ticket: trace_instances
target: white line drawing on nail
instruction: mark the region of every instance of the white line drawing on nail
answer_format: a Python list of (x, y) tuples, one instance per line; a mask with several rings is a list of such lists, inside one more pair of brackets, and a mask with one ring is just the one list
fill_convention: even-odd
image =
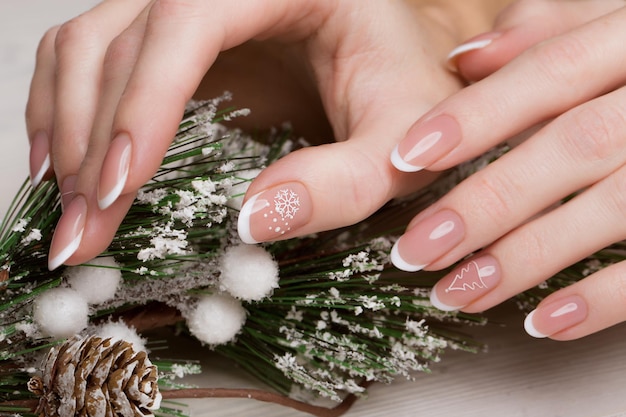
[[(493, 275), (497, 269), (493, 266), (489, 265), (481, 268), (476, 261), (471, 261), (465, 266), (461, 268), (460, 272), (456, 274), (454, 279), (450, 285), (445, 290), (445, 292), (454, 291), (461, 291), (474, 290), (478, 288), (482, 289), (488, 287), (484, 281), (483, 278)], [(465, 276), (471, 272), (475, 272), (475, 277), (473, 281), (467, 282), (464, 280), (468, 277)]]

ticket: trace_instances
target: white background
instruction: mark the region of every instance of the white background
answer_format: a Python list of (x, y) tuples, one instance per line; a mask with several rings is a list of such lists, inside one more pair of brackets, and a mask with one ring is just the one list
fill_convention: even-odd
[[(489, 344), (489, 352), (475, 355), (455, 351), (443, 356), (443, 362), (434, 366), (432, 374), (419, 374), (415, 382), (400, 381), (390, 386), (373, 386), (368, 398), (359, 401), (347, 415), (352, 417), (397, 416), (498, 416), (579, 417), (626, 416), (626, 326), (622, 325), (580, 341), (564, 343), (533, 339), (525, 335), (521, 326), (523, 315), (512, 308), (500, 308), (490, 312), (494, 325), (476, 331), (480, 338)], [(28, 152), (23, 116), (37, 43), (47, 28), (71, 18), (96, 3), (92, 0), (0, 0), (0, 156), (0, 213), (4, 213), (12, 197), (28, 174), (27, 162)], [(303, 415), (294, 411), (249, 400), (226, 400), (191, 401), (194, 416), (235, 416), (274, 417)], [(213, 358), (208, 362), (205, 379), (195, 379), (201, 385), (217, 387), (254, 384)], [(203, 356), (204, 352), (196, 352), (196, 356)]]

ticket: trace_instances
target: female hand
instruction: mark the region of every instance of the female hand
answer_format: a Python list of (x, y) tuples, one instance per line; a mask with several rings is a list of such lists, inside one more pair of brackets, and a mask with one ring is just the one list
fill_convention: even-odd
[[(246, 242), (285, 238), (350, 224), (366, 217), (394, 196), (413, 191), (433, 178), (432, 173), (416, 177), (395, 171), (386, 157), (418, 115), (463, 85), (443, 67), (445, 52), (461, 39), (488, 26), (494, 7), (474, 7), (483, 3), (491, 5), (501, 2), (478, 0), (456, 8), (449, 18), (445, 6), (420, 6), (420, 1), (364, 2), (358, 0), (322, 1), (286, 0), (255, 0), (246, 2), (151, 0), (106, 0), (92, 10), (48, 32), (41, 42), (27, 110), (27, 123), (31, 146), (31, 171), (34, 184), (52, 176), (52, 168), (62, 191), (64, 209), (50, 248), (49, 268), (87, 261), (107, 247), (138, 190), (156, 171), (179, 123), (184, 108), (221, 52), (251, 41), (267, 40), (300, 60), (290, 61), (292, 86), (300, 85), (302, 90), (285, 94), (285, 100), (309, 104), (297, 106), (310, 125), (326, 125), (315, 105), (310, 105), (311, 90), (317, 91), (338, 143), (307, 149), (292, 154), (267, 169), (252, 185), (248, 195), (271, 191), (278, 185), (300, 194), (302, 208), (291, 232), (281, 237), (259, 232), (257, 220), (246, 204), (240, 225)], [(282, 83), (282, 73), (266, 81), (271, 86)], [(469, 25), (458, 23), (475, 14), (478, 18)], [(292, 108), (289, 102), (276, 108)]]
[[(393, 249), (393, 262), (404, 270), (439, 270), (474, 252), (434, 286), (431, 296), (432, 303), (445, 310), (483, 311), (547, 279), (563, 269), (609, 245), (626, 238), (624, 215), (626, 211), (626, 164), (626, 50), (626, 8), (622, 1), (528, 1), (519, 1), (503, 14), (494, 32), (478, 36), (452, 54), (461, 74), (473, 79), (483, 79), (440, 103), (414, 124), (392, 155), (395, 166), (404, 171), (442, 170), (453, 166), (527, 130), (530, 138), (490, 165), (468, 178), (439, 201), (415, 217)], [(582, 337), (626, 319), (626, 261), (601, 270), (574, 284), (547, 297), (524, 321), (527, 330), (532, 336), (566, 340)], [(421, 139), (430, 137), (429, 147), (420, 146)], [(566, 203), (558, 204), (573, 193), (579, 193)]]

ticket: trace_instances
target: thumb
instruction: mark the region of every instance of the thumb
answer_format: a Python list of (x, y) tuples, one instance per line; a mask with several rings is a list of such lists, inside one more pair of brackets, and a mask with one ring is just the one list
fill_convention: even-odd
[(430, 183), (438, 174), (426, 171), (417, 176), (399, 172), (390, 164), (388, 156), (391, 150), (373, 135), (366, 137), (354, 137), (346, 141), (306, 148), (291, 153), (274, 163), (260, 174), (251, 184), (239, 216), (238, 228), (241, 239), (249, 244), (284, 239), (337, 228), (353, 224), (367, 217), (395, 196)]
[(567, 32), (572, 29), (623, 6), (623, 1), (605, 1), (585, 0), (573, 2), (567, 1), (548, 1), (544, 0), (536, 1), (521, 0), (513, 3), (503, 10), (497, 18), (492, 31), (475, 36), (453, 50), (448, 57), (449, 68), (456, 71), (468, 81), (477, 81), (493, 73), (523, 52), (542, 41)]

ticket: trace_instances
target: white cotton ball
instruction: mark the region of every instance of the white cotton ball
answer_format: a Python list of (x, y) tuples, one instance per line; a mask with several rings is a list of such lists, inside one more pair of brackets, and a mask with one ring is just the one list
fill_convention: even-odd
[(232, 181), (237, 182), (231, 188), (229, 194), (230, 196), (226, 204), (228, 206), (235, 209), (240, 210), (242, 206), (243, 202), (244, 196), (248, 188), (251, 183), (251, 180), (257, 177), (261, 171), (261, 169), (252, 169), (248, 170), (240, 171), (234, 174), (236, 178)]
[(87, 301), (75, 290), (68, 288), (55, 288), (47, 291), (39, 296), (35, 299), (33, 312), (34, 320), (44, 334), (58, 339), (71, 337), (83, 330), (88, 325), (89, 313), (89, 309)]
[(110, 321), (98, 326), (95, 332), (95, 335), (103, 338), (110, 338), (115, 341), (122, 340), (132, 344), (135, 351), (147, 351), (145, 344), (146, 340), (141, 337), (134, 328), (130, 327), (122, 321), (114, 322)]
[(257, 301), (271, 295), (274, 289), (278, 287), (279, 275), (279, 269), (277, 264), (270, 253), (260, 246), (243, 244), (237, 246), (233, 246), (226, 249), (220, 260), (220, 288), (235, 297), (247, 301)]
[(191, 333), (199, 340), (210, 345), (217, 345), (224, 344), (233, 340), (238, 333), (245, 322), (246, 318), (246, 311), (238, 300), (226, 294), (214, 294), (201, 298), (193, 309), (185, 314), (187, 324)]
[(112, 299), (118, 288), (122, 277), (120, 267), (113, 257), (100, 257), (92, 260), (87, 264), (96, 266), (81, 265), (66, 268), (65, 273), (69, 285), (86, 299), (88, 303), (95, 304), (103, 303)]

